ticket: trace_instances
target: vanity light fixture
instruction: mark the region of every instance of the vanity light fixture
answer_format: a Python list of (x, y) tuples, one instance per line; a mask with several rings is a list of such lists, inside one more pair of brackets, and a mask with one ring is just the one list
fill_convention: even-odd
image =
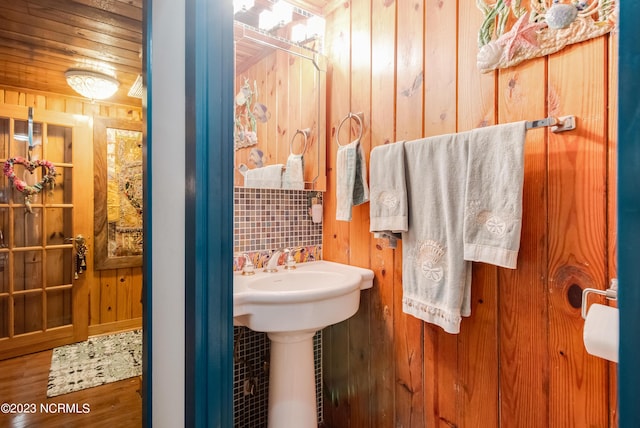
[(307, 37), (323, 38), (324, 36), (326, 23), (324, 18), (317, 16), (313, 16), (308, 18), (306, 23), (307, 29)]
[(283, 26), (291, 22), (293, 17), (293, 6), (285, 1), (283, 0), (279, 0), (273, 4), (273, 9), (272, 9), (275, 14), (277, 19), (277, 23), (279, 26)]
[(255, 0), (233, 0), (234, 14), (234, 15), (238, 13), (239, 12), (246, 12), (250, 9), (254, 7), (255, 3)]
[(307, 40), (308, 39), (307, 34), (307, 26), (304, 24), (295, 24), (291, 29), (291, 40), (297, 43), (301, 43)]
[(98, 71), (75, 68), (66, 70), (65, 74), (66, 80), (69, 86), (81, 95), (92, 100), (101, 100), (109, 98), (114, 95), (120, 85), (119, 81), (112, 76)]
[(273, 11), (266, 9), (259, 14), (259, 28), (262, 30), (269, 31), (277, 27), (278, 23), (277, 17)]
[(308, 41), (320, 39), (324, 38), (324, 33), (325, 23), (324, 19), (316, 16), (313, 16), (307, 19), (306, 24), (302, 23), (294, 25), (291, 29), (291, 40), (297, 43), (304, 43)]
[(293, 18), (294, 7), (290, 4), (283, 0), (273, 3), (271, 10), (267, 9), (263, 10), (259, 15), (259, 23), (258, 25), (261, 30), (270, 31), (274, 29), (282, 27), (291, 22)]

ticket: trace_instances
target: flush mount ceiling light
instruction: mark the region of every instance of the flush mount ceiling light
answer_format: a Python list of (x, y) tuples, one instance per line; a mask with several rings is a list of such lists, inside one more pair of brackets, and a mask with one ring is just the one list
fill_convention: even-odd
[(92, 100), (101, 100), (109, 98), (114, 95), (118, 88), (120, 83), (113, 77), (107, 74), (91, 70), (79, 69), (73, 69), (66, 70), (65, 75), (68, 85), (81, 95)]
[(128, 93), (128, 96), (131, 97), (138, 98), (142, 99), (143, 95), (143, 82), (142, 75), (138, 75), (135, 81), (132, 85)]

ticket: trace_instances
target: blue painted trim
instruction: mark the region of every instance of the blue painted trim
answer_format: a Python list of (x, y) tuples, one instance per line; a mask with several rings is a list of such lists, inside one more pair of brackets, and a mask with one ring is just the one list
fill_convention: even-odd
[(152, 96), (151, 91), (146, 89), (151, 87), (152, 76), (151, 69), (152, 17), (152, 0), (143, 0), (143, 68), (142, 72), (144, 84), (143, 109), (143, 116), (146, 121), (146, 126), (143, 130), (143, 175), (144, 179), (143, 194), (143, 234), (144, 238), (143, 245), (143, 286), (142, 290), (143, 342), (142, 399), (142, 426), (146, 428), (152, 426), (152, 305), (152, 289), (150, 285), (152, 276), (152, 245), (153, 237), (151, 233), (152, 215), (152, 141), (151, 137), (152, 131)]
[(619, 66), (618, 86), (619, 90), (618, 131), (619, 136), (618, 159), (618, 270), (619, 282), (620, 342), (618, 387), (619, 393), (619, 428), (640, 427), (640, 408), (637, 403), (640, 392), (640, 372), (637, 365), (637, 360), (640, 353), (640, 272), (638, 272), (638, 254), (640, 254), (640, 181), (638, 177), (640, 170), (640, 80), (638, 76), (640, 69), (640, 34), (636, 28), (640, 18), (640, 3), (633, 1), (620, 1), (621, 6), (619, 19), (620, 27)]
[(234, 72), (232, 3), (226, 1), (186, 0), (186, 109), (185, 284), (186, 315), (185, 326), (185, 427), (233, 427), (233, 309), (232, 305), (233, 191), (233, 76)]

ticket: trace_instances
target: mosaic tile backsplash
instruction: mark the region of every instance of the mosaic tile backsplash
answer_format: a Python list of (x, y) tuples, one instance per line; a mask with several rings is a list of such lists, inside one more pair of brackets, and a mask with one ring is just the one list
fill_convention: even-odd
[[(256, 268), (261, 268), (268, 259), (272, 251), (287, 248), (292, 249), (297, 263), (322, 259), (322, 224), (314, 224), (308, 212), (311, 198), (316, 196), (322, 204), (322, 193), (298, 190), (256, 189), (235, 188), (234, 193), (234, 271), (241, 270), (245, 260), (244, 253), (249, 256)], [(234, 329), (234, 410), (235, 428), (267, 428), (269, 340), (265, 333), (255, 332), (243, 327), (236, 327)], [(314, 338), (314, 362), (316, 369), (316, 388), (319, 424), (323, 420), (321, 383), (322, 376), (321, 363), (322, 357), (321, 350), (322, 332), (318, 332)], [(279, 265), (285, 260), (282, 254)]]
[(316, 195), (321, 200), (322, 194), (318, 192), (313, 192), (298, 190), (259, 189), (236, 188), (234, 194), (234, 253), (239, 253), (253, 251), (267, 251), (289, 247), (301, 247), (320, 246), (322, 242), (322, 224), (314, 224), (308, 212), (310, 195)]

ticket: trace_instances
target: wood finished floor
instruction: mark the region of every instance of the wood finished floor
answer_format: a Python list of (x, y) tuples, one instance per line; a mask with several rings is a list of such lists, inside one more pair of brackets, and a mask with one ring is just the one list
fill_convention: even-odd
[[(140, 428), (142, 424), (142, 401), (140, 393), (140, 382), (138, 377), (128, 379), (51, 398), (46, 397), (48, 379), (52, 350), (21, 357), (0, 361), (0, 403), (34, 403), (37, 409), (35, 413), (21, 414), (7, 414), (0, 412), (0, 428), (60, 428), (90, 427), (95, 428), (107, 427), (112, 428)], [(39, 411), (42, 402), (49, 408), (56, 409), (51, 403), (62, 403), (66, 405), (78, 404), (79, 413), (48, 413)], [(88, 404), (90, 411), (82, 414), (83, 404)]]

